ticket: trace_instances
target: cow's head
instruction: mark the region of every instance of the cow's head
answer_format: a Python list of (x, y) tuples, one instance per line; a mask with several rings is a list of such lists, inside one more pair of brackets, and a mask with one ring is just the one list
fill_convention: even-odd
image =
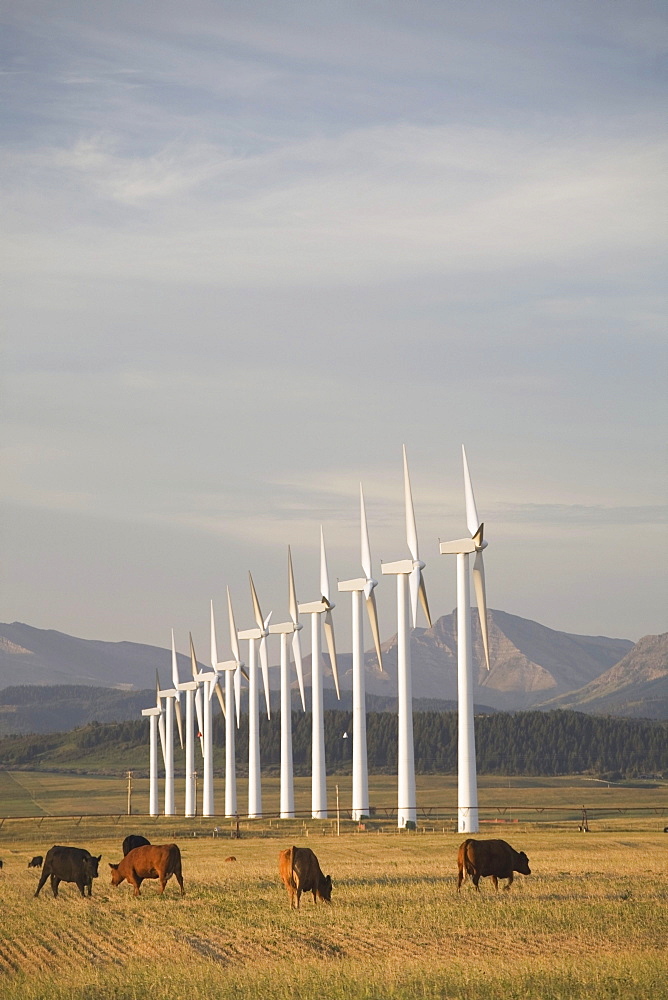
[(113, 886), (117, 886), (122, 883), (125, 877), (124, 875), (120, 873), (118, 864), (109, 863), (111, 870), (111, 883)]
[(97, 878), (99, 874), (98, 868), (102, 855), (96, 857), (88, 855), (83, 858), (84, 873), (87, 879)]
[(318, 897), (324, 902), (331, 903), (332, 883), (331, 875), (327, 875), (319, 877), (318, 888)]
[(526, 875), (531, 875), (531, 870), (529, 866), (528, 858), (525, 852), (519, 852), (517, 855), (517, 866), (515, 870), (520, 873)]

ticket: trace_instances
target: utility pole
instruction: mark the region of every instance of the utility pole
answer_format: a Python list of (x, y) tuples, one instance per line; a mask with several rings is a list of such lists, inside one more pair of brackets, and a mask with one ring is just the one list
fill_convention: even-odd
[(127, 771), (127, 816), (131, 815), (132, 811), (132, 785), (133, 771)]

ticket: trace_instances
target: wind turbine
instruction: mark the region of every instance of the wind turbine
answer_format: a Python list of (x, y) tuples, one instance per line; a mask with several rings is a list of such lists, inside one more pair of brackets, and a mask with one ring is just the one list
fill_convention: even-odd
[(440, 554), (454, 554), (457, 558), (457, 641), (458, 663), (458, 832), (475, 833), (479, 831), (474, 721), (471, 618), (469, 568), (469, 554), (476, 553), (472, 572), (487, 671), (490, 667), (484, 569), (482, 551), (488, 544), (484, 537), (484, 524), (479, 521), (465, 450), (462, 446), (467, 527), (472, 536), (440, 544)]
[(174, 716), (176, 717), (181, 748), (183, 748), (183, 739), (182, 722), (180, 708), (180, 693), (177, 686), (178, 682), (178, 669), (176, 665), (176, 655), (174, 645), (174, 637), (172, 632), (172, 668), (173, 688), (161, 690), (158, 676), (156, 672), (158, 699), (165, 699), (165, 737), (163, 747), (163, 756), (165, 768), (164, 815), (175, 815), (174, 786), (174, 732), (173, 728)]
[(372, 574), (372, 565), (363, 491), (360, 483), (361, 562), (365, 577), (337, 583), (339, 592), (351, 592), (352, 605), (353, 710), (352, 719), (353, 740), (352, 769), (352, 818), (358, 821), (369, 813), (368, 774), (366, 724), (366, 709), (362, 599), (364, 594), (371, 629), (379, 665), (382, 670), (382, 662), (377, 612), (374, 589), (378, 585)]
[[(241, 668), (238, 643), (228, 587), (228, 612), (230, 624), (231, 643), (234, 659), (221, 662), (218, 659), (213, 605), (211, 601), (211, 649), (212, 665), (217, 676), (216, 684), (211, 687), (210, 698), (215, 689), (218, 696), (225, 719), (226, 748), (225, 783), (225, 816), (234, 816), (237, 812), (236, 781), (234, 715), (234, 701), (233, 674)], [(220, 673), (225, 673), (225, 696), (223, 700), (219, 678)]]
[(294, 795), (292, 733), (292, 714), (291, 691), (289, 677), (289, 661), (288, 636), (292, 634), (292, 647), (303, 709), (305, 711), (304, 683), (299, 632), (303, 627), (298, 620), (298, 609), (290, 547), (288, 549), (289, 622), (271, 625), (269, 629), (270, 634), (280, 634), (281, 639), (280, 668), (281, 696), (281, 760), (280, 783), (280, 818), (294, 818)]
[(311, 615), (312, 703), (312, 818), (327, 818), (325, 745), (324, 736), (323, 667), (321, 653), (320, 615), (324, 617), (324, 629), (338, 700), (340, 695), (332, 616), (331, 612), (335, 605), (331, 603), (323, 529), (321, 526), (320, 600), (297, 606), (299, 613)]
[[(221, 708), (225, 713), (225, 708), (218, 680), (218, 675), (214, 669), (207, 671), (200, 670), (194, 653), (194, 649), (191, 636), (191, 667), (194, 680), (198, 685), (195, 695), (195, 703), (203, 762), (202, 816), (215, 816), (214, 803), (213, 778), (212, 710), (211, 698), (215, 689), (221, 704)], [(212, 618), (211, 656), (213, 661), (215, 653), (215, 637)]]
[(159, 690), (159, 681), (156, 682), (156, 706), (142, 710), (142, 716), (149, 718), (150, 725), (149, 734), (149, 814), (154, 817), (159, 815), (158, 790), (158, 759), (157, 746), (159, 729), (162, 746), (163, 756), (165, 751), (164, 728), (164, 722), (162, 718), (162, 707)]
[[(178, 691), (186, 693), (186, 734), (185, 757), (185, 808), (184, 813), (186, 817), (195, 816), (197, 809), (195, 783), (195, 760), (194, 745), (195, 731), (194, 727), (196, 703), (196, 697), (199, 693), (199, 684), (196, 678), (199, 671), (191, 633), (189, 637), (192, 680), (175, 685)], [(198, 706), (197, 710), (198, 722), (198, 732), (201, 733), (201, 710)]]
[(408, 613), (410, 603), (413, 627), (416, 626), (418, 602), (421, 602), (426, 619), (430, 628), (431, 621), (422, 571), (426, 565), (419, 558), (418, 541), (405, 445), (403, 449), (405, 511), (407, 542), (412, 558), (390, 563), (384, 563), (381, 567), (383, 575), (397, 575), (397, 623), (398, 696), (398, 828), (405, 827), (407, 823), (415, 824), (417, 818), (412, 709), (412, 683), (410, 637)]
[(270, 719), (270, 710), (268, 668), (266, 641), (271, 614), (263, 619), (252, 577), (249, 572), (250, 586), (255, 618), (257, 627), (239, 632), (238, 639), (248, 639), (249, 645), (248, 666), (249, 688), (249, 763), (248, 786), (248, 818), (262, 818), (261, 777), (259, 727), (259, 700), (256, 653), (256, 643), (259, 639), (259, 649), (267, 713)]

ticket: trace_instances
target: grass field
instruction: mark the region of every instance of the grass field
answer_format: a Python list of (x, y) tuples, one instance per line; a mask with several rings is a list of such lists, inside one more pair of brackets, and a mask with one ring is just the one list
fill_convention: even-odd
[[(111, 836), (103, 821), (90, 820), (74, 843), (104, 855), (92, 899), (81, 899), (75, 887), (63, 883), (55, 900), (46, 884), (39, 899), (32, 898), (40, 872), (26, 867), (32, 853), (45, 853), (58, 831), (51, 819), (2, 845), (4, 867), (0, 873), (0, 995), (6, 1000), (158, 1000), (242, 997), (295, 998), (495, 998), (660, 997), (666, 995), (668, 922), (667, 834), (641, 832), (586, 834), (557, 831), (513, 832), (512, 843), (529, 854), (533, 875), (517, 877), (511, 891), (495, 893), (487, 879), (477, 894), (467, 882), (458, 896), (456, 889), (457, 834), (350, 834), (339, 837), (310, 834), (307, 841), (335, 881), (331, 907), (303, 898), (301, 912), (291, 912), (277, 873), (276, 853), (294, 837), (229, 839), (193, 838), (180, 842), (187, 895), (182, 900), (173, 879), (161, 898), (155, 882), (144, 882), (141, 899), (133, 899), (129, 885), (111, 888), (106, 861), (118, 861), (127, 821)], [(237, 862), (223, 861), (232, 852)]]
[[(456, 892), (456, 854), (461, 838), (451, 820), (434, 820), (433, 813), (455, 816), (456, 784), (452, 777), (422, 776), (417, 781), (422, 816), (418, 833), (397, 833), (381, 806), (394, 800), (395, 781), (389, 777), (372, 778), (372, 798), (379, 806), (365, 833), (343, 820), (338, 838), (335, 821), (241, 821), (242, 839), (231, 840), (231, 821), (125, 815), (125, 784), (119, 779), (23, 772), (0, 772), (0, 816), (11, 816), (0, 824), (0, 996), (5, 1000), (195, 1000), (241, 998), (350, 1000), (428, 998), (499, 1000), (510, 998), (659, 998), (668, 995), (668, 850), (666, 786), (655, 782), (610, 787), (579, 777), (556, 779), (480, 779), (482, 815), (504, 822), (483, 826), (482, 837), (501, 836), (529, 854), (532, 876), (518, 876), (511, 891), (497, 894), (485, 879), (478, 894), (467, 884)], [(187, 894), (182, 900), (172, 879), (163, 898), (154, 882), (146, 882), (137, 900), (128, 886), (110, 887), (107, 862), (120, 860), (122, 839), (128, 832), (143, 833), (156, 843), (176, 839), (181, 846)], [(46, 885), (38, 899), (33, 898), (40, 871), (26, 868), (29, 860), (56, 842), (83, 846), (104, 857), (92, 899), (81, 899), (75, 887), (64, 883), (56, 900)], [(277, 850), (293, 843), (311, 845), (335, 883), (331, 908), (304, 897), (300, 913), (291, 912), (277, 873)], [(277, 809), (277, 782), (263, 781), (265, 812)], [(338, 782), (342, 806), (349, 796), (349, 778), (330, 779), (330, 803)], [(298, 808), (308, 809), (309, 782), (298, 781)], [(577, 832), (582, 801), (588, 805), (590, 833)], [(137, 784), (134, 803), (145, 808), (146, 788)], [(212, 837), (214, 822), (224, 835)]]

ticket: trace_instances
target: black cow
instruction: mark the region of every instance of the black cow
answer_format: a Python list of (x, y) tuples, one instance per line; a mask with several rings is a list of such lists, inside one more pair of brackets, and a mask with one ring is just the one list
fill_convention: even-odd
[(27, 867), (30, 868), (37, 868), (42, 867), (43, 861), (43, 856), (34, 856), (28, 864)]
[(123, 855), (126, 856), (132, 850), (141, 846), (150, 846), (150, 841), (141, 835), (127, 835), (124, 840), (122, 846)]
[(491, 877), (496, 891), (498, 891), (498, 878), (509, 879), (505, 889), (509, 890), (514, 878), (514, 871), (529, 876), (531, 871), (526, 853), (516, 851), (505, 841), (500, 839), (486, 840), (467, 839), (460, 846), (458, 854), (458, 875), (457, 890), (459, 891), (463, 880), (470, 875), (475, 888), (479, 891), (479, 881), (481, 877)]
[(102, 856), (94, 857), (85, 849), (75, 847), (54, 845), (47, 853), (39, 883), (35, 894), (36, 898), (49, 877), (53, 894), (56, 898), (58, 894), (58, 887), (61, 881), (76, 883), (82, 897), (88, 889), (88, 897), (92, 895), (92, 879), (98, 876), (98, 866)]

